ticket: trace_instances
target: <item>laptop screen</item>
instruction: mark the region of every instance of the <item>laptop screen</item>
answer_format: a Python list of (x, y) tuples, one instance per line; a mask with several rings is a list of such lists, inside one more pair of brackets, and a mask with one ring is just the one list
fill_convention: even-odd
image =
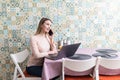
[(63, 54), (67, 57), (73, 56), (79, 47), (81, 43), (78, 43), (74, 44), (63, 46), (59, 53), (59, 54)]
[(54, 57), (50, 57), (50, 56), (46, 58), (48, 58), (54, 60), (61, 59), (61, 58), (73, 56), (79, 47), (81, 43), (77, 43), (75, 44), (67, 45), (62, 47), (62, 48), (58, 53), (58, 55)]

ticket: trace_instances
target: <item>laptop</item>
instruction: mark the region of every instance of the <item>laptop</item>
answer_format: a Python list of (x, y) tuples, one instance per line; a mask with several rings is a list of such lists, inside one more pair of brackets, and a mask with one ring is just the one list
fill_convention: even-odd
[(73, 56), (79, 47), (81, 43), (75, 43), (77, 44), (72, 44), (63, 46), (61, 50), (59, 51), (58, 52), (57, 56), (52, 56), (46, 57), (53, 60), (57, 60), (63, 58)]

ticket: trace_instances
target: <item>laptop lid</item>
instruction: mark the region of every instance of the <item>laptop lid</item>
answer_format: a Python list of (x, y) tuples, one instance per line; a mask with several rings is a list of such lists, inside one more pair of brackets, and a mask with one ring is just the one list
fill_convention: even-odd
[(62, 48), (59, 53), (60, 54), (65, 54), (66, 58), (67, 57), (73, 56), (79, 47), (81, 43), (75, 43), (77, 44), (72, 44), (64, 46)]
[(81, 43), (75, 43), (77, 44), (72, 44), (61, 47), (63, 48), (57, 53), (59, 54), (55, 57), (49, 57), (49, 59), (55, 60), (60, 59), (66, 57), (68, 57), (73, 56), (79, 47)]

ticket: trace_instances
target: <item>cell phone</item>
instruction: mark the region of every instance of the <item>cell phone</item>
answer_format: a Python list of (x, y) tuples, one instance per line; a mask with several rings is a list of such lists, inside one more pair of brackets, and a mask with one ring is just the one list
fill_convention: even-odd
[(51, 37), (53, 34), (53, 32), (50, 28), (50, 31), (48, 33)]

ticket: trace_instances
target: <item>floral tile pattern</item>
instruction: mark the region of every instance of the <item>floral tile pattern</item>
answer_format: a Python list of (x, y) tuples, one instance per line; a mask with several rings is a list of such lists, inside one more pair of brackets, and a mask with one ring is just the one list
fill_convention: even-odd
[[(46, 17), (50, 18), (53, 22), (52, 28), (55, 34), (55, 36), (54, 40), (57, 42), (60, 40), (67, 39), (68, 36), (72, 44), (73, 43), (80, 42), (83, 44), (79, 47), (97, 48), (95, 47), (104, 48), (113, 48), (119, 50), (120, 46), (120, 35), (119, 37), (120, 31), (120, 11), (119, 3), (120, 5), (120, 0), (114, 1), (116, 0), (0, 0), (0, 73), (0, 80), (12, 80), (12, 78), (14, 66), (9, 55), (12, 53), (18, 52), (23, 50), (26, 48), (30, 49), (29, 48), (29, 40), (31, 35), (33, 35), (37, 28), (38, 23), (39, 21), (42, 17)], [(25, 67), (24, 64), (21, 66)]]

